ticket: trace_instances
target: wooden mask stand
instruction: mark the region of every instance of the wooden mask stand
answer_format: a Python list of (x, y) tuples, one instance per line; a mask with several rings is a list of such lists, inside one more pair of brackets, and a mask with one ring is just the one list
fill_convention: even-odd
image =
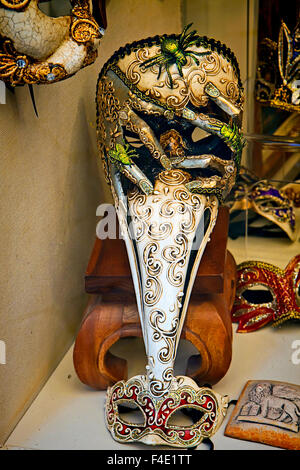
[[(102, 390), (120, 380), (127, 379), (127, 361), (113, 355), (108, 349), (120, 339), (127, 337), (141, 337), (142, 333), (139, 320), (130, 268), (124, 241), (107, 239), (103, 241), (96, 239), (85, 277), (86, 292), (92, 294), (84, 315), (83, 321), (76, 339), (73, 356), (75, 369), (80, 380), (91, 387)], [(236, 276), (236, 266), (233, 258), (226, 248), (229, 216), (227, 208), (221, 207), (214, 231), (203, 255), (194, 285), (181, 338), (190, 341), (200, 353), (190, 357), (185, 374), (192, 378), (200, 385), (207, 383), (214, 385), (225, 375), (230, 365), (232, 352), (232, 327), (230, 314), (235, 296)]]

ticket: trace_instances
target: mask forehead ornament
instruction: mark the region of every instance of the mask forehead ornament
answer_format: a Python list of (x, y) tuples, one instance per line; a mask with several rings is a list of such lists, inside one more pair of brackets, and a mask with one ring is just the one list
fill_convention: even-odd
[(39, 9), (39, 0), (0, 0), (0, 79), (13, 86), (28, 84), (50, 84), (67, 78), (73, 75), (82, 68), (96, 61), (99, 39), (104, 35), (104, 29), (100, 27), (92, 15), (91, 0), (71, 0), (72, 9), (71, 16), (63, 16), (56, 18), (49, 17)]
[[(129, 258), (148, 361), (145, 374), (116, 384), (108, 390), (106, 409), (106, 422), (114, 438), (122, 442), (139, 441), (149, 444), (166, 444), (179, 447), (195, 446), (218, 429), (226, 412), (228, 399), (207, 388), (200, 387), (188, 377), (174, 377), (174, 361), (194, 281), (202, 255), (215, 224), (219, 204), (234, 184), (243, 144), (240, 128), (243, 96), (236, 59), (230, 50), (220, 43), (200, 36), (195, 31), (189, 32), (187, 27), (181, 35), (159, 36), (136, 42), (119, 49), (105, 65), (99, 77), (97, 89), (97, 128), (99, 152), (103, 161), (106, 178), (111, 187)], [(198, 409), (201, 416), (192, 426), (172, 426), (169, 422), (170, 416), (183, 407)], [(140, 426), (125, 422), (119, 415), (118, 406), (130, 401), (143, 413), (144, 423)], [(197, 141), (192, 135), (197, 128), (205, 135)]]

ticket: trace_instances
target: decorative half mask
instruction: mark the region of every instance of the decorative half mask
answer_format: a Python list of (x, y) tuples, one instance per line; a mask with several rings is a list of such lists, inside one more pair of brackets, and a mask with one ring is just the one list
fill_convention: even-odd
[[(188, 26), (181, 35), (159, 36), (136, 42), (119, 49), (105, 65), (99, 77), (97, 92), (97, 127), (99, 152), (103, 160), (106, 178), (111, 187), (129, 258), (148, 361), (146, 376), (133, 377), (127, 383), (121, 382), (108, 390), (106, 413), (107, 424), (115, 439), (122, 441), (140, 441), (150, 444), (165, 444), (177, 446), (196, 446), (206, 437), (214, 433), (220, 424), (225, 413), (228, 400), (184, 377), (174, 377), (174, 363), (180, 336), (194, 281), (202, 255), (216, 221), (219, 201), (223, 200), (234, 184), (243, 145), (240, 129), (243, 97), (237, 62), (232, 52), (219, 42), (199, 36), (196, 31), (188, 32)], [(189, 407), (199, 409), (203, 416), (190, 428), (168, 426), (169, 415), (177, 409)], [(122, 421), (118, 413), (118, 405), (130, 400), (144, 413), (144, 426), (131, 426)], [(196, 128), (203, 133), (198, 139), (193, 136)]]
[(271, 106), (294, 112), (300, 110), (300, 62), (300, 18), (292, 34), (283, 20), (279, 33), (278, 44), (266, 37), (259, 46), (258, 65), (256, 83), (256, 94), (257, 100)]
[[(147, 381), (144, 376), (136, 376), (126, 382), (122, 381), (117, 383), (109, 390), (106, 408), (106, 419), (107, 425), (115, 439), (122, 442), (139, 441), (146, 444), (155, 445), (167, 444), (176, 447), (193, 447), (198, 445), (204, 438), (208, 438), (217, 431), (227, 411), (227, 399), (205, 387), (199, 388), (194, 381), (186, 377), (177, 377), (173, 387), (165, 397), (160, 400), (155, 399), (149, 390)], [(200, 416), (199, 421), (192, 426), (176, 426), (168, 422), (176, 411), (188, 408), (197, 410)], [(129, 404), (131, 403), (141, 411), (145, 421), (140, 424), (127, 423), (119, 415), (118, 406), (124, 403)]]
[(232, 313), (232, 321), (239, 323), (237, 332), (249, 332), (254, 331), (273, 321), (273, 326), (277, 326), (290, 319), (300, 319), (300, 254), (290, 261), (287, 267), (283, 270), (271, 264), (257, 261), (251, 261), (243, 263), (238, 266), (238, 272), (236, 298)]
[[(13, 86), (28, 84), (50, 84), (72, 76), (82, 68), (94, 62), (97, 56), (97, 49), (100, 39), (104, 33), (104, 29), (100, 27), (92, 15), (91, 0), (70, 0), (72, 7), (72, 15), (53, 18), (40, 11), (39, 4), (42, 0), (0, 0), (0, 79)], [(98, 15), (103, 26), (105, 26), (105, 17), (102, 2), (94, 0), (95, 9), (104, 13)]]
[[(256, 234), (260, 232), (265, 235), (268, 233), (273, 236), (275, 235), (274, 229), (274, 224), (281, 229), (279, 235), (281, 230), (287, 234), (289, 238), (293, 241), (297, 240), (296, 220), (293, 200), (289, 199), (286, 193), (278, 189), (273, 185), (267, 181), (259, 181), (249, 186), (243, 183), (237, 184), (233, 189), (231, 199), (226, 203), (230, 207), (230, 211), (232, 218), (232, 224), (234, 224), (234, 215), (235, 211), (252, 211), (257, 215), (266, 219), (266, 224), (262, 227), (254, 228), (253, 231)], [(249, 226), (247, 231), (251, 232), (251, 227)], [(258, 218), (259, 217), (254, 217), (254, 221)]]

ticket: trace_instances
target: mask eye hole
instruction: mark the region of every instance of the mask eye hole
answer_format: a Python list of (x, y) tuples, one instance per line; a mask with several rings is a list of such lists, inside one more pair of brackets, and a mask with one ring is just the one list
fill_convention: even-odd
[(48, 0), (40, 2), (39, 3), (39, 8), (42, 12), (48, 16), (56, 18), (56, 17), (65, 16), (70, 16), (72, 11), (72, 8), (70, 0)]
[(189, 428), (199, 423), (202, 419), (205, 413), (198, 408), (199, 407), (193, 406), (187, 406), (187, 405), (175, 410), (170, 416), (167, 423), (168, 427), (173, 428)]
[(120, 419), (127, 424), (131, 424), (145, 426), (145, 417), (142, 411), (136, 403), (131, 400), (123, 400), (117, 404), (118, 412)]
[(258, 305), (272, 303), (274, 299), (272, 293), (268, 287), (263, 285), (256, 285), (258, 286), (254, 286), (250, 287), (243, 291), (242, 296), (246, 301), (252, 304)]

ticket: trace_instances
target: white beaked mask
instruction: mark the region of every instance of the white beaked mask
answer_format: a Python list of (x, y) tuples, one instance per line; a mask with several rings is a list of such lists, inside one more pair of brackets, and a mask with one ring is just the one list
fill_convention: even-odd
[[(97, 57), (97, 49), (100, 39), (104, 33), (104, 29), (99, 26), (92, 13), (92, 2), (88, 0), (70, 0), (72, 7), (71, 15), (54, 18), (47, 15), (40, 10), (39, 3), (44, 0), (0, 0), (0, 79), (12, 86), (28, 84), (50, 84), (67, 78), (75, 74), (82, 68), (94, 62)], [(94, 1), (94, 10), (101, 11), (104, 15), (99, 14), (99, 22), (105, 23), (103, 1)]]
[[(221, 43), (200, 36), (194, 31), (188, 33), (188, 26), (181, 35), (159, 36), (136, 42), (119, 49), (105, 65), (99, 77), (97, 92), (97, 127), (99, 152), (103, 160), (106, 178), (111, 187), (130, 262), (136, 297), (148, 362), (146, 374), (119, 382), (108, 390), (106, 409), (107, 426), (116, 440), (123, 442), (139, 441), (148, 444), (165, 444), (178, 447), (193, 447), (216, 432), (226, 412), (228, 399), (205, 387), (199, 387), (190, 377), (174, 377), (174, 362), (191, 292), (202, 255), (215, 224), (219, 204), (232, 188), (239, 165), (243, 144), (240, 130), (243, 96), (237, 61), (231, 51)], [(169, 421), (173, 413), (184, 408), (194, 408), (199, 414), (199, 419), (191, 426), (172, 426)], [(136, 406), (144, 414), (144, 424), (129, 423), (120, 417), (118, 407), (126, 403)], [(191, 137), (196, 127), (206, 133), (202, 139), (196, 141)]]

